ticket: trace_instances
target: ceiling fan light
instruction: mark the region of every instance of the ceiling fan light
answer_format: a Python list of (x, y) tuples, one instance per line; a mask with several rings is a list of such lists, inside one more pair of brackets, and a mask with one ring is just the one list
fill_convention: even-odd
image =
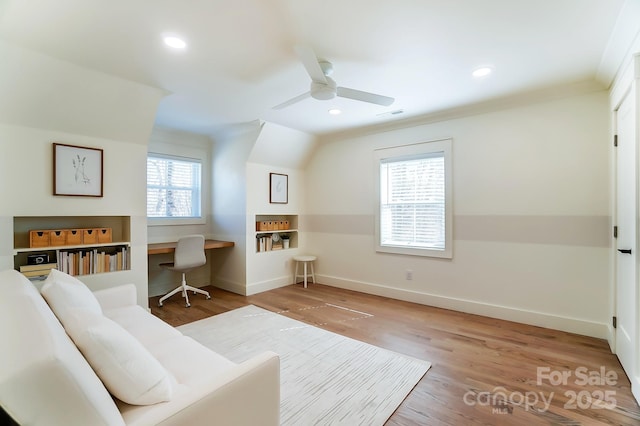
[(313, 98), (320, 100), (328, 100), (333, 99), (336, 95), (336, 86), (335, 81), (327, 77), (327, 83), (321, 83), (313, 81), (311, 83), (310, 91)]

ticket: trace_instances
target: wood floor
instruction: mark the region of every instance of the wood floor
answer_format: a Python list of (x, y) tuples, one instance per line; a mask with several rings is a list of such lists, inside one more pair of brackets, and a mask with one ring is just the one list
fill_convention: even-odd
[(307, 289), (298, 284), (247, 297), (210, 287), (203, 288), (211, 292), (212, 300), (207, 300), (201, 295), (190, 296), (191, 307), (186, 309), (179, 294), (166, 301), (162, 308), (156, 307), (159, 297), (149, 298), (153, 314), (175, 326), (252, 304), (325, 329), (381, 347), (431, 362), (431, 368), (388, 421), (386, 425), (640, 425), (640, 409), (631, 394), (629, 381), (615, 356), (610, 352), (607, 342), (603, 340), (379, 297), (311, 283)]

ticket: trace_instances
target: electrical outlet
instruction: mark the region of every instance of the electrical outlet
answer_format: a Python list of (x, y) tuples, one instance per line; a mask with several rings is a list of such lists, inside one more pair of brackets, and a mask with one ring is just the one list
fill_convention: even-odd
[(406, 274), (405, 276), (406, 280), (412, 280), (413, 278), (413, 271), (409, 269), (406, 270)]

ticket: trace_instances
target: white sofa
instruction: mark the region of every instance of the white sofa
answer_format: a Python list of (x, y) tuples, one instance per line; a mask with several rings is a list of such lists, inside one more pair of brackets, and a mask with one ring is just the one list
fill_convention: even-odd
[[(136, 304), (135, 285), (124, 285), (93, 293), (100, 306), (77, 306), (89, 304), (67, 292), (47, 297), (44, 286), (41, 294), (35, 286), (15, 270), (0, 271), (0, 342), (0, 402), (3, 409), (20, 425), (235, 425), (279, 425), (279, 359), (276, 353), (266, 352), (240, 364), (235, 364), (184, 335)], [(131, 346), (142, 345), (160, 365), (155, 371), (167, 375), (159, 382), (164, 402), (151, 403), (144, 401), (139, 405), (124, 403), (107, 391), (111, 379), (99, 379), (122, 367), (132, 367), (124, 362), (105, 370), (104, 365), (88, 363), (93, 359), (82, 338), (94, 339), (92, 322), (117, 324), (129, 332), (123, 337)], [(154, 360), (136, 365), (126, 373), (134, 375), (157, 365)], [(137, 378), (134, 384), (121, 390), (125, 392), (143, 382)], [(114, 353), (125, 344), (119, 343), (112, 347)], [(112, 351), (108, 350), (101, 355), (112, 356)], [(76, 291), (80, 287), (68, 287)], [(89, 312), (96, 309), (102, 313)]]

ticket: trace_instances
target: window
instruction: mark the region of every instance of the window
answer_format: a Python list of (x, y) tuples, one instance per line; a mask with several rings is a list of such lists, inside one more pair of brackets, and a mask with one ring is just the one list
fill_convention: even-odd
[(163, 218), (167, 219), (186, 218), (198, 218), (202, 217), (201, 208), (201, 164), (200, 160), (155, 154), (149, 154), (147, 160), (147, 217), (152, 218)]
[(374, 151), (378, 201), (376, 211), (376, 250), (381, 252), (451, 258), (452, 249), (451, 166), (451, 139), (390, 148)]

